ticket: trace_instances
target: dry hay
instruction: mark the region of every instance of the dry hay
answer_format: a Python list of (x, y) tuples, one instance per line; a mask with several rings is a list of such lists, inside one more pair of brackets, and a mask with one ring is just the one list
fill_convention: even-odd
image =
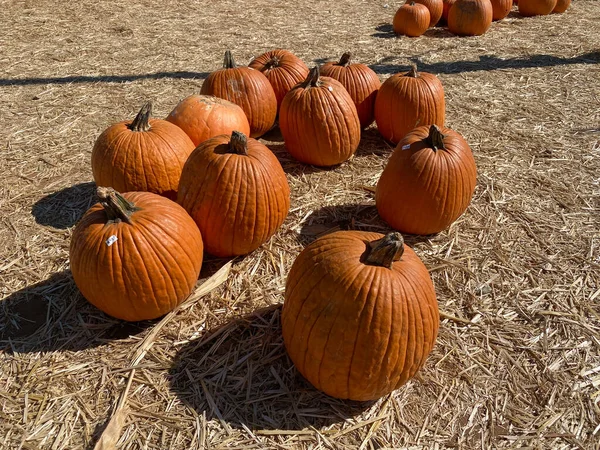
[[(381, 1), (168, 1), (54, 2), (47, 0), (1, 1), (0, 60), (1, 223), (0, 232), (0, 448), (91, 449), (129, 381), (119, 449), (264, 448), (528, 448), (599, 449), (600, 433), (600, 178), (600, 78), (599, 65), (600, 1), (575, 1), (567, 14), (524, 19), (513, 13), (482, 37), (459, 39), (437, 29), (418, 39), (392, 38), (389, 23), (398, 4)], [(357, 404), (326, 398), (301, 379), (286, 356), (278, 327), (286, 273), (298, 252), (319, 234), (338, 228), (388, 230), (375, 213), (372, 189), (392, 149), (369, 129), (354, 160), (329, 171), (305, 167), (290, 159), (275, 133), (266, 141), (282, 161), (293, 191), (291, 213), (279, 233), (255, 253), (234, 261), (227, 282), (166, 324), (143, 359), (132, 366), (138, 347), (156, 323), (126, 324), (106, 317), (82, 300), (68, 272), (68, 244), (73, 225), (93, 200), (89, 158), (94, 139), (111, 122), (132, 116), (146, 99), (154, 99), (157, 116), (165, 116), (179, 99), (198, 91), (206, 74), (220, 65), (224, 49), (231, 48), (240, 63), (273, 46), (289, 48), (309, 63), (335, 58), (348, 49), (384, 78), (416, 61), (421, 69), (438, 74), (446, 88), (448, 125), (465, 135), (474, 151), (480, 174), (473, 204), (459, 221), (440, 235), (407, 239), (432, 271), (443, 316), (438, 344), (418, 378), (377, 403)], [(206, 263), (202, 276), (210, 276), (225, 262), (212, 259)]]

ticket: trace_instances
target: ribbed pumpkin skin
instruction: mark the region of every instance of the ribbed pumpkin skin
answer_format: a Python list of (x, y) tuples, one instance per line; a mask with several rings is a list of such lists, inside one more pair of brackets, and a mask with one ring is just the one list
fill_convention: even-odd
[(557, 3), (555, 7), (552, 12), (553, 13), (563, 13), (567, 10), (571, 3), (571, 0), (557, 0)]
[(273, 89), (268, 79), (259, 71), (252, 68), (241, 66), (236, 68), (233, 62), (234, 67), (225, 68), (214, 71), (207, 77), (202, 86), (200, 93), (206, 95), (213, 95), (235, 103), (242, 108), (248, 119), (251, 137), (259, 137), (271, 129), (275, 122), (277, 111), (277, 100)]
[(412, 0), (416, 3), (422, 4), (427, 7), (430, 13), (430, 20), (429, 27), (434, 27), (439, 21), (442, 16), (443, 10), (443, 0)]
[(288, 354), (301, 374), (318, 389), (333, 397), (363, 401), (377, 399), (398, 388), (413, 376), (423, 365), (435, 342), (439, 326), (439, 315), (435, 291), (427, 269), (411, 248), (404, 246), (404, 255), (389, 268), (365, 264), (360, 260), (366, 249), (366, 242), (381, 238), (381, 234), (355, 231), (340, 231), (319, 238), (303, 250), (294, 262), (287, 279), (282, 316), (282, 328), (284, 341)]
[(412, 76), (413, 70), (407, 73), (398, 73), (385, 80), (380, 89), (376, 99), (375, 108), (375, 118), (378, 129), (384, 138), (395, 144), (401, 140), (406, 134), (417, 126), (433, 124), (443, 125), (445, 120), (445, 107), (444, 90), (440, 80), (435, 75), (419, 71), (416, 77)]
[(442, 20), (447, 23), (449, 11), (451, 7), (456, 1), (457, 0), (443, 0)]
[(430, 22), (430, 13), (426, 6), (421, 4), (412, 2), (410, 3), (407, 2), (400, 7), (395, 14), (393, 20), (393, 29), (396, 34), (405, 35), (411, 37), (416, 37), (420, 36), (428, 29)]
[(104, 131), (97, 139), (92, 151), (91, 164), (94, 180), (98, 186), (111, 187), (120, 192), (139, 191), (152, 192), (172, 199), (176, 198), (179, 180), (184, 163), (195, 147), (192, 141), (183, 130), (171, 123), (161, 119), (149, 119), (150, 130), (144, 131), (132, 131), (129, 127), (133, 121), (123, 121), (113, 125)]
[(356, 63), (340, 64), (340, 62), (328, 62), (321, 66), (321, 74), (339, 81), (343, 85), (350, 95), (356, 107), (362, 129), (368, 127), (374, 120), (374, 106), (377, 93), (381, 85), (381, 81), (374, 71), (364, 64)]
[(178, 203), (184, 207), (195, 221), (201, 231), (206, 251), (214, 256), (223, 257), (246, 254), (256, 249), (270, 238), (281, 225), (288, 213), (290, 202), (290, 191), (286, 176), (277, 158), (266, 146), (254, 139), (248, 139), (247, 147), (248, 155), (242, 155), (228, 152), (231, 136), (223, 135), (209, 139), (198, 146), (187, 161), (183, 171), (179, 188)]
[(393, 153), (378, 182), (376, 190), (376, 205), (380, 216), (393, 228), (404, 233), (426, 235), (439, 232), (445, 229), (463, 214), (470, 203), (476, 184), (476, 166), (471, 150), (462, 136), (449, 128), (440, 127), (441, 132), (445, 135), (444, 142), (446, 149), (433, 150), (426, 140), (429, 134), (429, 127), (423, 126), (415, 129), (401, 140)]
[(512, 8), (513, 4), (512, 0), (490, 0), (492, 5), (492, 20), (495, 21), (504, 19), (508, 15)]
[(528, 17), (540, 15), (548, 15), (553, 11), (557, 4), (557, 0), (520, 0), (518, 4), (518, 8), (519, 14), (525, 17)]
[(351, 157), (356, 150), (360, 141), (361, 128), (357, 110), (351, 97), (341, 83), (329, 77), (319, 77), (318, 85), (305, 87), (301, 84), (294, 87), (285, 97), (281, 106), (279, 121), (280, 129), (284, 138), (286, 148), (293, 157), (301, 162), (318, 166), (330, 166), (342, 163)]
[(202, 95), (191, 95), (182, 100), (170, 113), (166, 120), (180, 127), (190, 138), (195, 146), (212, 137), (224, 134), (231, 134), (232, 131), (237, 130), (246, 134), (250, 134), (250, 126), (244, 111), (236, 104), (214, 96)]
[(290, 89), (300, 82), (305, 79), (308, 74), (309, 70), (305, 63), (290, 51), (282, 49), (277, 49), (266, 52), (250, 61), (249, 67), (256, 69), (263, 73), (269, 81), (276, 95), (278, 111), (284, 97)]
[[(203, 258), (203, 246), (201, 234), (194, 222), (184, 209), (174, 202), (155, 194), (143, 192), (129, 192), (121, 195), (141, 209), (131, 214), (132, 223), (109, 221), (103, 207), (98, 203), (91, 207), (74, 229), (70, 246), (70, 265), (75, 283), (88, 301), (110, 316), (129, 321), (137, 321), (157, 318), (172, 310), (190, 294), (195, 285), (200, 272)], [(107, 245), (107, 241), (113, 235), (118, 239), (111, 245)]]
[(460, 36), (476, 36), (483, 35), (489, 28), (492, 22), (493, 10), (490, 0), (457, 0), (451, 7), (448, 14), (448, 28), (450, 32)]

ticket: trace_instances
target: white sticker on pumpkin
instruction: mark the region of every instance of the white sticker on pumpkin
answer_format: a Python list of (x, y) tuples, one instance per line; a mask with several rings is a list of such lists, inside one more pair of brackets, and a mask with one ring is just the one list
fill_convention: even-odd
[(110, 246), (115, 243), (118, 239), (116, 235), (111, 235), (106, 241), (106, 245), (109, 246)]
[(405, 144), (407, 145), (402, 146), (402, 150), (405, 150), (410, 149), (411, 144), (410, 146), (410, 144)]

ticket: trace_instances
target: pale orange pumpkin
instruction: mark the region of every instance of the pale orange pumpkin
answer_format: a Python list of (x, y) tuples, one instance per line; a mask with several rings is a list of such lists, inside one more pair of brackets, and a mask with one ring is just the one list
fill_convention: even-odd
[(484, 34), (489, 28), (492, 22), (493, 10), (490, 0), (457, 0), (451, 7), (448, 14), (448, 28), (450, 32), (460, 36), (476, 36)]
[(557, 4), (557, 0), (520, 0), (518, 4), (518, 10), (521, 15), (525, 17), (535, 16), (540, 15), (548, 15), (553, 11)]

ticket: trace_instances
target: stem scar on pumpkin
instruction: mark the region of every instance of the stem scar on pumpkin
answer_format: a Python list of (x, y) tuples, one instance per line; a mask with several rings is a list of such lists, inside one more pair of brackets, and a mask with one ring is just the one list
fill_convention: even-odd
[(400, 260), (404, 252), (404, 240), (400, 232), (391, 232), (384, 236), (383, 238), (372, 241), (366, 243), (367, 247), (362, 259), (365, 264), (386, 267), (391, 269), (394, 262)]
[(151, 128), (149, 121), (152, 111), (152, 102), (148, 101), (143, 105), (131, 124), (128, 125), (128, 128), (132, 131), (136, 132), (143, 131), (149, 131)]
[(140, 209), (134, 204), (123, 197), (122, 195), (112, 188), (99, 186), (97, 189), (96, 193), (107, 216), (109, 222), (118, 223), (122, 221), (131, 224), (131, 215)]

